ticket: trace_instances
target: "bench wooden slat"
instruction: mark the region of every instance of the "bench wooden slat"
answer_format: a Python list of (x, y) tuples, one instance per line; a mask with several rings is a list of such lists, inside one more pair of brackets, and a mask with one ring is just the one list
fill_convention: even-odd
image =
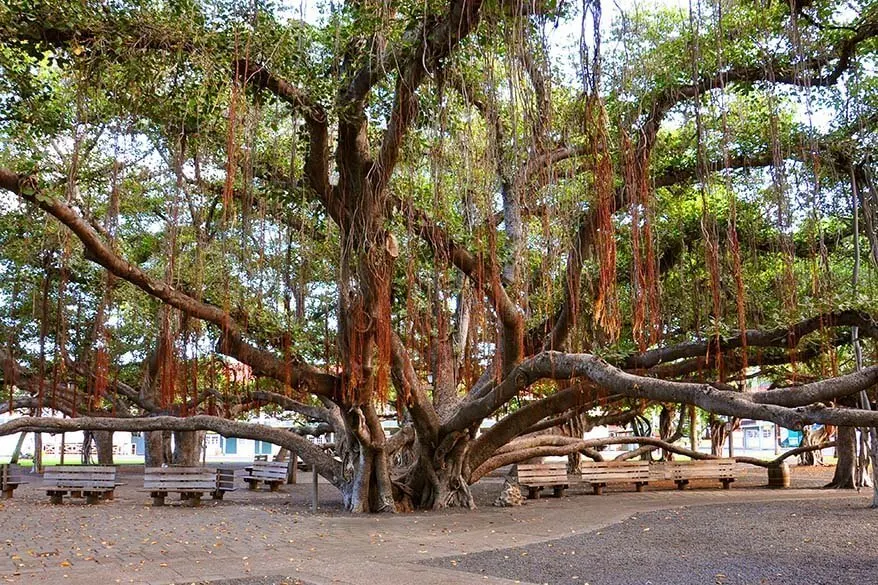
[(184, 482), (169, 482), (149, 480), (144, 480), (144, 489), (164, 489), (170, 491), (174, 491), (178, 488), (188, 488), (204, 486), (210, 487), (213, 490), (216, 486), (215, 478), (204, 478), (206, 479), (195, 480)]
[(59, 504), (63, 502), (63, 496), (68, 493), (79, 494), (85, 494), (87, 503), (95, 504), (101, 496), (111, 500), (116, 484), (116, 466), (53, 466), (46, 468), (43, 478), (43, 487), (49, 496), (52, 503)]
[(204, 493), (215, 493), (217, 486), (217, 472), (215, 468), (193, 467), (152, 467), (144, 469), (144, 487), (142, 491), (148, 491), (152, 497), (154, 505), (159, 506), (164, 505), (164, 498), (171, 492), (179, 493), (192, 506), (198, 506)]
[(569, 485), (570, 481), (567, 474), (567, 466), (565, 462), (526, 462), (517, 464), (517, 476), (519, 484), (528, 488), (528, 498), (539, 498), (540, 489), (547, 487), (553, 488), (555, 494), (558, 498)]
[(214, 500), (223, 500), (225, 492), (235, 491), (235, 469), (230, 467), (218, 467), (216, 470), (216, 486), (211, 495)]
[(634, 483), (638, 492), (642, 491), (642, 487), (650, 481), (650, 470), (648, 461), (610, 461), (604, 462), (596, 461), (594, 462), (582, 462), (581, 467), (581, 480), (592, 484), (595, 494), (601, 494), (603, 487), (610, 483)]
[(287, 475), (288, 466), (286, 462), (254, 462), (250, 470), (250, 477), (264, 477), (272, 479), (280, 479), (285, 480)]
[(144, 475), (152, 480), (170, 482), (182, 482), (193, 481), (205, 478), (214, 478), (216, 473), (212, 470), (208, 470), (208, 473), (194, 475), (196, 474), (183, 474), (151, 475)]
[(4, 499), (8, 499), (12, 497), (15, 489), (20, 485), (26, 482), (24, 478), (24, 472), (20, 466), (15, 464), (0, 464), (0, 490)]
[(251, 490), (257, 488), (260, 483), (266, 483), (272, 491), (276, 491), (280, 485), (286, 483), (288, 472), (288, 463), (281, 461), (260, 461), (256, 460), (246, 468), (248, 475), (242, 478), (249, 486)]
[(155, 476), (172, 475), (197, 475), (195, 476), (215, 473), (214, 468), (198, 467), (153, 467), (145, 469), (144, 473)]
[(677, 485), (678, 489), (683, 489), (692, 480), (704, 480), (715, 479), (720, 481), (725, 489), (729, 489), (729, 484), (735, 480), (736, 464), (735, 459), (714, 459), (710, 460), (676, 461), (666, 462), (666, 473)]

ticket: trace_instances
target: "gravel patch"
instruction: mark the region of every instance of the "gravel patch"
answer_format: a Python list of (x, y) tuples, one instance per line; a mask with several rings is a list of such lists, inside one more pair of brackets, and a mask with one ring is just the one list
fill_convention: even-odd
[(528, 546), (431, 560), (424, 563), (478, 574), (552, 585), (664, 585), (787, 585), (862, 584), (878, 582), (878, 550), (873, 546), (878, 533), (878, 511), (867, 508), (865, 498), (838, 500), (785, 501), (689, 507), (639, 514), (606, 529)]

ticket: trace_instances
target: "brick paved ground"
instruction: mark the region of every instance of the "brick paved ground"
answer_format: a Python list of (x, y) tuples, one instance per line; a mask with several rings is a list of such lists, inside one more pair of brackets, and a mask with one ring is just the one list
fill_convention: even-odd
[(280, 575), (309, 584), (340, 583), (425, 584), (512, 583), (504, 579), (479, 576), (420, 564), (427, 559), (530, 544), (595, 530), (641, 512), (672, 507), (781, 499), (852, 498), (866, 499), (867, 495), (800, 489), (824, 482), (827, 471), (794, 474), (794, 489), (773, 491), (755, 487), (765, 482), (764, 470), (756, 470), (726, 492), (711, 484), (695, 485), (695, 489), (677, 493), (670, 485), (651, 486), (643, 494), (620, 488), (598, 498), (578, 489), (563, 499), (546, 498), (518, 508), (492, 508), (489, 503), (500, 489), (500, 478), (490, 478), (476, 486), (477, 500), (482, 504), (478, 512), (457, 511), (357, 517), (342, 513), (336, 491), (328, 485), (321, 486), (323, 508), (316, 514), (309, 513), (309, 483), (283, 487), (282, 493), (256, 492), (238, 489), (221, 502), (207, 501), (200, 509), (174, 505), (152, 509), (147, 493), (138, 492), (143, 476), (128, 471), (121, 476), (126, 485), (118, 489), (116, 500), (92, 506), (67, 498), (62, 506), (51, 506), (37, 480), (16, 490), (15, 497), (0, 504), (0, 581), (9, 583), (87, 585), (121, 583), (149, 584), (196, 583), (232, 579)]

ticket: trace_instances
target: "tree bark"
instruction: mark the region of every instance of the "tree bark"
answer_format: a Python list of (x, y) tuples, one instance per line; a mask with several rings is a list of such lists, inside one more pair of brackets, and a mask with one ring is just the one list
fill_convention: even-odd
[[(659, 428), (660, 438), (664, 441), (668, 441), (673, 432), (674, 405), (661, 405)], [(661, 454), (661, 461), (671, 461), (673, 458), (673, 453), (665, 449), (662, 449)], [(680, 424), (682, 427), (682, 418)]]
[(113, 431), (95, 431), (93, 434), (94, 441), (96, 446), (98, 462), (101, 465), (114, 465), (113, 444)]
[(10, 464), (17, 464), (19, 461), (20, 455), (26, 434), (25, 432), (20, 433), (10, 460)]
[(34, 443), (33, 466), (33, 470), (36, 472), (42, 472), (42, 449), (42, 433), (36, 432), (34, 435)]
[(204, 431), (173, 431), (173, 437), (174, 441), (173, 464), (192, 467), (200, 465), (202, 441), (204, 436)]
[(145, 467), (160, 467), (167, 462), (164, 455), (164, 450), (163, 431), (159, 430), (157, 431), (148, 431), (143, 433), (144, 438), (145, 462)]
[(708, 421), (710, 434), (711, 446), (711, 455), (717, 456), (721, 456), (723, 448), (727, 435), (727, 423), (720, 419), (715, 418), (713, 414), (711, 414)]
[(832, 481), (824, 487), (839, 489), (856, 489), (855, 475), (856, 469), (856, 453), (857, 449), (856, 440), (856, 429), (852, 427), (838, 427), (837, 432), (837, 444), (836, 449), (838, 454), (838, 458), (834, 475)]

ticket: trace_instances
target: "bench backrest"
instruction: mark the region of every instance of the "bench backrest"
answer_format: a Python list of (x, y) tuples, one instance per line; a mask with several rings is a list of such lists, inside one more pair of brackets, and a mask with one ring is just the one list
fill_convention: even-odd
[(235, 469), (230, 467), (218, 467), (216, 470), (216, 488), (223, 491), (229, 491), (234, 490)]
[(43, 479), (44, 486), (49, 488), (64, 489), (104, 489), (111, 490), (115, 488), (116, 478), (116, 466), (52, 466), (46, 468)]
[(650, 478), (650, 473), (649, 462), (641, 460), (636, 461), (620, 461), (586, 462), (581, 462), (581, 477), (583, 481), (592, 482), (623, 481), (642, 482), (648, 482)]
[(676, 461), (666, 462), (666, 469), (670, 476), (670, 479), (678, 480), (691, 479), (734, 479), (735, 475), (735, 459), (709, 459), (707, 460)]
[(250, 477), (261, 480), (278, 481), (286, 481), (288, 466), (288, 462), (268, 462), (254, 461), (251, 468)]
[(15, 464), (0, 464), (0, 489), (6, 489), (7, 486), (14, 487), (24, 482), (25, 484), (24, 473), (21, 467)]
[(160, 491), (190, 490), (194, 491), (199, 490), (211, 491), (217, 488), (217, 473), (214, 468), (198, 467), (151, 467), (144, 470), (144, 489)]
[(547, 462), (545, 463), (519, 463), (517, 466), (517, 475), (519, 483), (526, 485), (552, 485), (560, 483), (567, 483), (568, 479), (567, 474), (567, 466), (566, 462)]

